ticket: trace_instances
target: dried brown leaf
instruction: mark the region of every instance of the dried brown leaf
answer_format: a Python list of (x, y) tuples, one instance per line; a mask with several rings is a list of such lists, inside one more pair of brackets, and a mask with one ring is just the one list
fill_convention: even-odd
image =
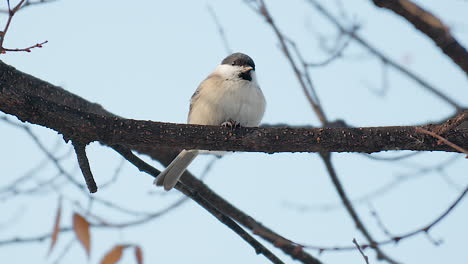
[(90, 246), (91, 240), (90, 242), (89, 222), (83, 217), (79, 214), (78, 213), (74, 213), (73, 218), (73, 228), (77, 238), (80, 242), (84, 248), (89, 259), (90, 253)]
[(61, 205), (61, 199), (59, 199), (55, 220), (51, 237), (51, 242), (49, 250), (47, 255), (51, 255), (50, 254), (54, 247), (57, 241), (60, 228), (61, 210), (62, 210)]
[(134, 250), (135, 256), (137, 263), (138, 264), (143, 264), (143, 255), (142, 250), (140, 246), (134, 246)]
[(104, 256), (100, 263), (101, 264), (114, 264), (118, 262), (121, 258), (123, 253), (123, 250), (129, 245), (116, 245)]

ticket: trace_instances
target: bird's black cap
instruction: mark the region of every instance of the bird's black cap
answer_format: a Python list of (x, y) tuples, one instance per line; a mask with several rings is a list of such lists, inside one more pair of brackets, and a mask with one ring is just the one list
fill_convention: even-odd
[(255, 64), (253, 60), (248, 55), (241, 53), (234, 53), (223, 59), (224, 60), (220, 63), (223, 64), (237, 66), (251, 66), (254, 70), (255, 68)]

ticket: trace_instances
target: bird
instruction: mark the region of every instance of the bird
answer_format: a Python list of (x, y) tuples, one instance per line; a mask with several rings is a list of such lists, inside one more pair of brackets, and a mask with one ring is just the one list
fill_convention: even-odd
[[(263, 93), (257, 81), (256, 70), (255, 64), (252, 58), (245, 54), (238, 52), (225, 57), (212, 73), (201, 82), (191, 98), (187, 122), (188, 124), (207, 125), (219, 125), (232, 128), (241, 127), (254, 127), (259, 125), (263, 117), (266, 106), (266, 101)], [(183, 149), (176, 157), (158, 176), (153, 183), (158, 186), (163, 186), (166, 191), (171, 190), (177, 183), (184, 172), (193, 160), (203, 151), (194, 149), (190, 150)]]

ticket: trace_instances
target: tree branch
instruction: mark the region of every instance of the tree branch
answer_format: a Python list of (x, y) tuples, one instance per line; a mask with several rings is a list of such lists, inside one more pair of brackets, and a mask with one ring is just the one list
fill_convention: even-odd
[(87, 157), (85, 147), (86, 149), (86, 145), (75, 141), (72, 141), (73, 145), (77, 158), (78, 163), (85, 180), (87, 186), (90, 193), (94, 193), (97, 192), (97, 186), (90, 168), (89, 162)]
[(375, 5), (381, 8), (386, 8), (392, 11), (406, 19), (415, 27), (434, 41), (435, 44), (455, 63), (468, 75), (468, 52), (455, 38), (451, 33), (449, 27), (444, 24), (440, 19), (410, 0), (372, 0)]
[[(455, 151), (449, 146), (437, 144), (437, 140), (430, 136), (417, 133), (413, 126), (391, 127), (342, 128), (244, 128), (233, 130), (224, 127), (165, 123), (127, 119), (117, 117), (102, 109), (99, 105), (87, 104), (85, 100), (62, 89), (16, 70), (12, 67), (0, 62), (0, 111), (14, 115), (21, 120), (50, 128), (62, 134), (65, 140), (74, 140), (85, 144), (95, 141), (108, 145), (123, 145), (135, 148), (151, 145), (175, 149), (195, 149), (261, 152), (271, 153), (278, 152), (364, 152), (368, 153), (389, 150), (450, 151)], [(445, 138), (464, 149), (468, 148), (468, 129), (455, 129), (446, 133)]]
[(18, 11), (24, 7), (26, 5), (37, 4), (35, 1), (34, 3), (27, 1), (25, 3), (25, 0), (20, 0), (15, 7), (11, 8), (9, 0), (7, 0), (8, 10), (4, 11), (4, 12), (8, 13), (8, 18), (2, 31), (0, 31), (0, 54), (6, 53), (6, 51), (22, 51), (31, 52), (31, 49), (36, 48), (41, 48), (43, 44), (44, 45), (49, 41), (43, 41), (45, 42), (35, 44), (25, 48), (17, 48), (11, 49), (5, 48), (3, 44), (10, 25), (13, 17), (16, 13)]

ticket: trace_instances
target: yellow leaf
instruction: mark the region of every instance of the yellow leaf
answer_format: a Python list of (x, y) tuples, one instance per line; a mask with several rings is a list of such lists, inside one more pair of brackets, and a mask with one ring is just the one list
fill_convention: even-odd
[(127, 246), (128, 245), (116, 245), (107, 253), (101, 261), (100, 263), (103, 264), (114, 264), (118, 262), (121, 259), (123, 251)]
[(90, 253), (90, 239), (89, 224), (87, 220), (77, 213), (74, 213), (73, 218), (73, 228), (77, 238), (80, 242), (84, 248), (89, 259)]
[(136, 260), (137, 260), (137, 264), (143, 264), (143, 255), (141, 247), (137, 246), (135, 246), (134, 249)]
[(54, 247), (57, 241), (60, 228), (61, 209), (61, 199), (59, 199), (59, 203), (57, 209), (55, 220), (51, 237), (51, 242), (48, 254), (49, 256)]

